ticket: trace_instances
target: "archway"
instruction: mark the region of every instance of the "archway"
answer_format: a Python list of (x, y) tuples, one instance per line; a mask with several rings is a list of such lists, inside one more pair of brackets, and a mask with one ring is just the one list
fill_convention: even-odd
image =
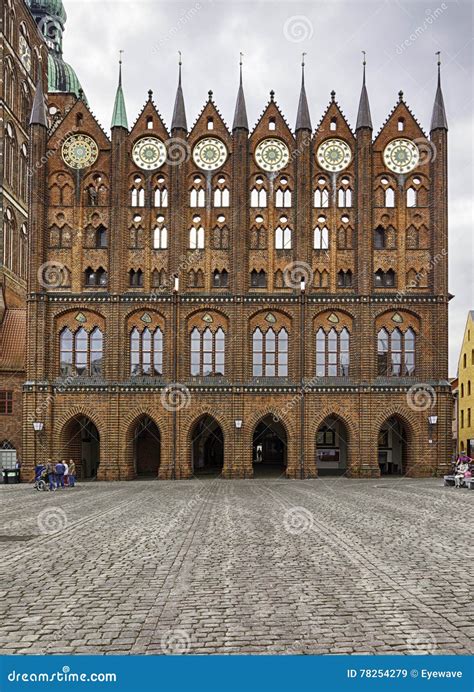
[(349, 435), (347, 427), (342, 420), (335, 416), (330, 416), (324, 420), (317, 430), (316, 437), (316, 464), (319, 476), (325, 476), (329, 475), (340, 476), (346, 473), (348, 466), (349, 444)]
[(219, 475), (222, 473), (224, 461), (224, 438), (222, 429), (218, 422), (210, 415), (206, 414), (200, 418), (194, 425), (191, 432), (192, 464), (193, 473), (196, 475)]
[(76, 468), (76, 474), (79, 479), (89, 479), (96, 478), (100, 462), (100, 436), (96, 426), (87, 416), (82, 415), (78, 415), (65, 424), (62, 433), (61, 440), (60, 457), (69, 461), (70, 459), (74, 460)]
[(133, 453), (133, 461), (136, 474), (143, 477), (157, 477), (160, 465), (161, 449), (161, 435), (158, 427), (150, 417), (143, 415), (136, 423), (133, 429), (132, 435)]
[(279, 421), (275, 421), (272, 415), (267, 415), (256, 425), (253, 436), (253, 456), (252, 454), (254, 477), (264, 477), (273, 476), (278, 477), (286, 474), (287, 460), (287, 436), (285, 428)]
[(404, 475), (407, 470), (409, 431), (405, 423), (397, 416), (391, 416), (381, 427), (378, 434), (378, 461), (381, 475)]

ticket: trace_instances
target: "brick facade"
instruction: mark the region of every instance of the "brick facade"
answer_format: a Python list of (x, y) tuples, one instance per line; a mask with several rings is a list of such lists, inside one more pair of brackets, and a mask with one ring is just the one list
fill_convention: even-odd
[[(35, 436), (30, 423), (23, 426), (26, 467), (47, 457), (74, 457), (79, 466), (98, 462), (99, 479), (134, 479), (140, 466), (165, 479), (191, 477), (200, 451), (195, 432), (204, 415), (209, 430), (201, 449), (208, 460), (223, 440), (223, 476), (229, 478), (252, 478), (256, 451), (254, 431), (262, 420), (284, 440), (287, 477), (316, 477), (319, 471), (317, 433), (326, 422), (337, 426), (347, 451), (347, 474), (372, 478), (379, 475), (379, 431), (388, 422), (404, 432), (403, 472), (413, 476), (441, 474), (450, 455), (451, 393), (447, 378), (447, 251), (446, 164), (446, 129), (436, 129), (428, 139), (401, 97), (375, 139), (367, 126), (353, 132), (333, 96), (314, 134), (303, 127), (293, 134), (272, 97), (251, 134), (241, 126), (229, 131), (210, 96), (189, 134), (180, 126), (168, 131), (150, 96), (132, 129), (114, 127), (110, 139), (80, 98), (49, 133), (40, 125), (32, 125), (32, 165), (47, 152), (47, 163), (37, 168), (33, 185), (28, 307), (30, 324), (23, 421), (42, 420), (45, 432)], [(100, 374), (61, 376), (59, 340), (65, 326), (75, 335), (81, 328), (90, 336), (97, 327), (105, 334)], [(413, 330), (416, 340), (415, 371), (406, 376), (382, 376), (377, 367), (377, 332), (384, 327), (390, 332)], [(255, 329), (288, 334), (288, 374), (254, 376), (252, 346)], [(350, 370), (336, 376), (316, 376), (316, 333), (321, 327), (327, 334), (332, 328), (350, 333)], [(219, 328), (225, 332), (225, 374), (191, 375), (191, 331), (196, 328), (214, 335)], [(131, 376), (130, 331), (147, 329), (163, 334), (163, 371), (155, 376)], [(384, 146), (399, 136), (418, 142), (420, 165), (409, 175), (394, 175), (383, 165)], [(85, 133), (96, 141), (100, 153), (92, 167), (72, 171), (61, 158), (61, 146), (71, 133)], [(328, 136), (344, 139), (352, 151), (351, 164), (337, 176), (320, 168), (315, 153)], [(138, 169), (132, 158), (133, 145), (142, 137), (156, 136), (168, 146), (168, 160), (156, 171)], [(255, 147), (268, 136), (285, 143), (290, 153), (288, 165), (277, 173), (265, 173), (255, 162)], [(209, 135), (223, 141), (229, 154), (220, 169), (206, 173), (193, 162), (194, 146)], [(292, 229), (291, 249), (275, 250), (274, 233), (277, 227)], [(313, 232), (318, 225), (328, 228), (329, 249), (313, 249)], [(188, 249), (191, 227), (204, 227), (205, 249)], [(153, 249), (153, 231), (156, 226), (168, 228), (168, 249)], [(87, 287), (85, 271), (106, 272), (102, 286)], [(259, 208), (251, 206), (251, 190), (266, 190), (267, 204)], [(394, 286), (377, 286), (375, 273), (394, 271)], [(214, 193), (225, 188), (230, 192), (230, 206), (216, 207)], [(213, 271), (228, 271), (228, 287), (213, 287)], [(204, 190), (205, 206), (190, 206), (191, 189)], [(251, 271), (266, 272), (266, 287), (251, 286)], [(374, 230), (382, 226), (387, 238), (382, 250), (375, 247)], [(154, 206), (156, 189), (168, 191), (168, 206)], [(328, 190), (328, 205), (314, 206), (316, 189)], [(132, 190), (144, 190), (144, 206), (132, 206)], [(131, 287), (129, 271), (143, 272), (143, 285)], [(417, 189), (417, 207), (406, 206), (407, 189)], [(340, 286), (339, 271), (352, 273), (352, 285)], [(339, 207), (339, 189), (350, 190), (352, 199)], [(291, 206), (276, 206), (277, 199), (290, 190)], [(99, 228), (106, 234), (106, 246), (94, 247)], [(394, 188), (394, 206), (386, 205), (385, 188)], [(428, 415), (438, 415), (436, 428), (429, 430)], [(44, 264), (54, 263), (53, 275), (45, 276)], [(142, 435), (137, 427), (145, 421), (149, 431)], [(304, 293), (300, 289), (301, 272), (306, 280)]]

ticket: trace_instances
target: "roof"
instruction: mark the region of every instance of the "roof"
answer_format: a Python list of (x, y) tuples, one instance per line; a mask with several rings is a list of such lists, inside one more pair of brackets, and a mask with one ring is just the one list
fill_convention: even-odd
[(171, 126), (171, 130), (179, 128), (187, 131), (187, 123), (185, 110), (184, 99), (181, 82), (181, 61), (179, 67), (179, 76), (178, 85), (174, 107)]
[(437, 87), (433, 109), (430, 131), (437, 129), (443, 129), (447, 130), (448, 128), (443, 96), (441, 87), (440, 70), (440, 65), (438, 61), (438, 78)]
[(23, 371), (25, 367), (26, 337), (26, 308), (15, 308), (11, 309), (7, 309), (2, 323), (0, 327), (0, 370), (17, 371)]
[(311, 131), (312, 128), (304, 82), (304, 77), (303, 77), (301, 85), (300, 95), (297, 113), (297, 117), (296, 121), (295, 132), (301, 129), (305, 129)]
[(111, 128), (120, 127), (124, 128), (128, 130), (128, 123), (125, 102), (122, 86), (122, 81), (121, 64), (120, 62), (119, 78), (119, 82), (117, 90), (113, 114)]
[(369, 102), (368, 95), (364, 78), (359, 104), (357, 120), (356, 126), (356, 130), (364, 127), (372, 129), (372, 123)]
[(30, 125), (36, 125), (38, 124), (47, 127), (47, 119), (44, 96), (42, 80), (42, 76), (40, 75), (37, 85), (32, 108), (30, 119)]
[(51, 93), (73, 93), (79, 98), (81, 94), (82, 88), (78, 78), (73, 68), (67, 63), (60, 56), (49, 53), (48, 58), (48, 91)]
[(64, 24), (66, 22), (67, 16), (62, 0), (26, 0), (32, 12), (37, 12), (57, 18)]

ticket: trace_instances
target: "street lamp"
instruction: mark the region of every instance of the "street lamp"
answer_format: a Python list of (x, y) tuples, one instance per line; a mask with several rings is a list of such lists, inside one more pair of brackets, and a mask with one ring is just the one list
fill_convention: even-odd
[(236, 419), (235, 422), (235, 428), (237, 429), (241, 429), (242, 427), (243, 421), (240, 419)]
[(437, 423), (438, 417), (437, 415), (430, 415), (432, 416), (428, 416), (429, 430), (429, 441), (428, 439), (429, 444), (433, 444), (433, 425), (434, 427)]
[(33, 423), (33, 427), (35, 432), (38, 433), (42, 432), (44, 428), (44, 423), (39, 421), (34, 421)]

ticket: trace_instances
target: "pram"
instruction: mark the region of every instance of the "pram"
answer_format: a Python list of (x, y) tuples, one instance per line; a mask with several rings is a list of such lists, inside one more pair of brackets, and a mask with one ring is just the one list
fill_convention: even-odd
[(37, 465), (35, 468), (35, 473), (34, 488), (39, 491), (43, 490), (44, 491), (48, 490), (48, 475), (46, 471), (46, 466), (42, 465)]

